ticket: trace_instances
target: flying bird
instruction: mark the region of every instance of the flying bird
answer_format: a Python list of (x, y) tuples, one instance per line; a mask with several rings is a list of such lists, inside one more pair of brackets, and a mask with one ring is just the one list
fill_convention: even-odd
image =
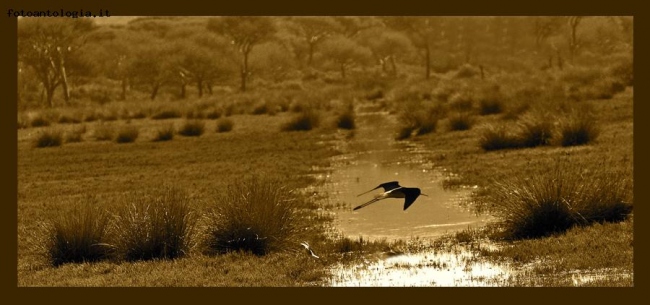
[(413, 188), (403, 187), (399, 185), (398, 181), (392, 181), (381, 184), (373, 189), (356, 196), (360, 196), (380, 188), (384, 188), (384, 192), (375, 196), (375, 198), (369, 201), (354, 208), (353, 210), (357, 210), (380, 200), (390, 198), (405, 198), (403, 210), (405, 210), (414, 203), (414, 202), (420, 195), (429, 196), (420, 192), (422, 191), (418, 188)]

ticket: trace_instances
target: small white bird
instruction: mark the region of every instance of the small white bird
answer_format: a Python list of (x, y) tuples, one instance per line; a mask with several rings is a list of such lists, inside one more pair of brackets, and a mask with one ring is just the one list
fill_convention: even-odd
[(319, 258), (313, 251), (310, 246), (307, 242), (301, 242), (300, 244), (304, 247), (311, 256), (315, 258)]
[(429, 196), (420, 192), (422, 191), (418, 188), (413, 188), (403, 187), (399, 185), (398, 181), (392, 181), (390, 182), (384, 183), (371, 190), (358, 195), (359, 196), (370, 192), (379, 188), (383, 188), (385, 192), (375, 196), (375, 198), (365, 203), (354, 208), (353, 210), (357, 210), (380, 200), (390, 198), (405, 198), (403, 210), (406, 210), (420, 195)]

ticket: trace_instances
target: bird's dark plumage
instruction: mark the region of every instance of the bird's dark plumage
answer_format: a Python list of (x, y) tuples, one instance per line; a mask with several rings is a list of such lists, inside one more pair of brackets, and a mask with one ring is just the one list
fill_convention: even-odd
[(378, 195), (373, 199), (352, 209), (357, 210), (380, 200), (388, 198), (405, 198), (403, 209), (404, 211), (411, 206), (420, 195), (428, 196), (426, 194), (422, 194), (420, 188), (413, 188), (403, 187), (399, 185), (397, 181), (393, 181), (381, 184), (377, 187), (367, 192), (360, 194), (359, 196), (382, 187), (384, 188), (384, 193)]

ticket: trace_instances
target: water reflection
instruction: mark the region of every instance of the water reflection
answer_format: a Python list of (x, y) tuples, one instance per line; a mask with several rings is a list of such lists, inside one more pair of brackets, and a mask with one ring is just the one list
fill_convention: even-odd
[[(358, 115), (359, 126), (353, 139), (346, 143), (348, 152), (333, 159), (334, 166), (323, 188), (332, 203), (343, 208), (336, 211), (336, 228), (344, 235), (352, 237), (362, 236), (368, 239), (398, 239), (414, 237), (434, 237), (458, 230), (485, 224), (488, 218), (484, 216), (477, 216), (462, 207), (458, 202), (468, 196), (468, 190), (453, 191), (443, 190), (441, 183), (443, 176), (423, 155), (428, 152), (412, 142), (408, 145), (393, 140), (396, 123), (392, 117), (382, 113), (367, 113)], [(418, 187), (426, 196), (420, 196), (408, 210), (403, 211), (404, 199), (391, 198), (379, 201), (357, 211), (351, 211), (353, 207), (372, 199), (375, 194), (384, 191), (380, 189), (360, 197), (356, 196), (388, 181), (399, 181), (400, 185), (407, 187)]]
[(500, 266), (474, 260), (472, 254), (468, 251), (450, 253), (433, 253), (407, 254), (395, 256), (369, 263), (347, 266), (340, 265), (333, 269), (334, 278), (330, 282), (330, 286), (364, 287), (379, 286), (442, 286), (447, 287), (466, 286), (498, 286), (500, 282), (507, 280), (509, 271)]

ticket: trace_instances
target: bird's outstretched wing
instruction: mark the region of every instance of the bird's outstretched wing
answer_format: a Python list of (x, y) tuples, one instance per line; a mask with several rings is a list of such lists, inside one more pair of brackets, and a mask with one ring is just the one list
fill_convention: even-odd
[(357, 195), (357, 197), (365, 194), (380, 188), (383, 188), (385, 192), (401, 187), (398, 182), (399, 181), (390, 181), (392, 182), (388, 182), (381, 184), (378, 186), (366, 192)]
[(377, 197), (379, 198), (375, 198), (369, 201), (354, 208), (353, 210), (357, 210), (364, 207), (369, 205), (382, 199), (384, 199), (385, 198)]
[(403, 188), (401, 189), (405, 196), (405, 200), (403, 210), (405, 210), (412, 205), (417, 198), (421, 195), (421, 190), (418, 188)]

